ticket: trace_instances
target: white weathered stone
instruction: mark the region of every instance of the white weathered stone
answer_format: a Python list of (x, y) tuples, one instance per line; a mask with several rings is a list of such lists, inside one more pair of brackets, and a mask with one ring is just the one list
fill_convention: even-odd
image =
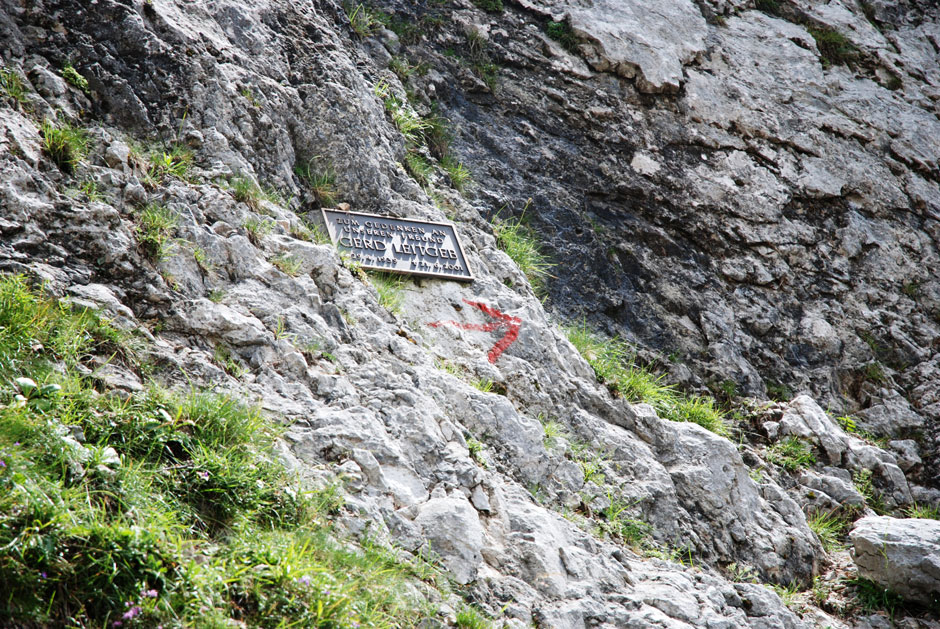
[(850, 535), (853, 546), (853, 557), (861, 577), (869, 579), (893, 591), (907, 599), (930, 605), (940, 603), (940, 521), (924, 519), (901, 519), (884, 516), (870, 516), (857, 521)]

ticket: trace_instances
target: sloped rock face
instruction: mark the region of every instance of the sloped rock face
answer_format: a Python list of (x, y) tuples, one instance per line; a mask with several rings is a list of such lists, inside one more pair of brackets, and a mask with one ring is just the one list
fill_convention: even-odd
[[(904, 133), (870, 124), (825, 87), (833, 80), (875, 92), (884, 89), (837, 69), (823, 71), (804, 28), (750, 11), (709, 26), (696, 4), (677, 1), (652, 14), (631, 3), (522, 3), (493, 18), (464, 3), (451, 8), (452, 23), (407, 46), (435, 68), (410, 79), (418, 109), (429, 114), (432, 94), (458, 126), (454, 145), (479, 182), (468, 200), (435, 181), (438, 202), (452, 210), (477, 279), (471, 285), (424, 279), (403, 284), (401, 309), (391, 313), (369, 281), (331, 247), (299, 238), (315, 204), (293, 169), (313, 158), (332, 164), (343, 200), (366, 212), (444, 220), (442, 209), (400, 166), (407, 148), (372, 89), (382, 79), (404, 95), (406, 86), (386, 69), (395, 38), (356, 39), (336, 2), (132, 2), (8, 2), (0, 16), (0, 50), (31, 87), (28, 109), (5, 100), (0, 110), (0, 271), (27, 273), (54, 294), (102, 308), (119, 325), (153, 340), (158, 376), (171, 386), (207, 386), (249, 397), (285, 424), (283, 462), (312, 483), (339, 478), (347, 490), (347, 508), (337, 522), (345, 532), (393, 543), (407, 553), (434, 553), (477, 602), (512, 626), (800, 627), (801, 621), (765, 586), (727, 581), (722, 570), (734, 563), (769, 582), (809, 584), (826, 556), (804, 517), (806, 487), (841, 505), (859, 503), (849, 470), (868, 469), (891, 507), (939, 497), (904, 476), (932, 453), (907, 433), (931, 429), (937, 330), (926, 298), (890, 293), (885, 283), (918, 277), (929, 295), (936, 252), (932, 173), (907, 163), (933, 159), (928, 140), (937, 122), (897, 94), (888, 94), (882, 120), (910, 118)], [(694, 425), (665, 422), (650, 408), (613, 397), (567, 340), (511, 260), (498, 249), (486, 216), (532, 196), (531, 218), (563, 263), (554, 269), (551, 305), (562, 316), (582, 312), (658, 349), (677, 348), (691, 358), (690, 384), (715, 376), (735, 379), (743, 391), (762, 392), (766, 373), (787, 375), (824, 394), (845, 384), (832, 364), (865, 365), (874, 349), (855, 335), (860, 320), (886, 324), (911, 366), (849, 391), (867, 403), (872, 427), (902, 408), (911, 422), (894, 431), (896, 455), (845, 433), (807, 396), (783, 408), (761, 443), (786, 435), (803, 437), (833, 466), (791, 479), (761, 476), (752, 451)], [(38, 121), (60, 115), (90, 128), (92, 152), (70, 177), (43, 154)], [(131, 146), (144, 137), (187, 146), (196, 157), (187, 178), (152, 179)], [(475, 24), (501, 64), (496, 93), (443, 50), (465, 42), (463, 29)], [(618, 503), (651, 528), (649, 553), (690, 560), (696, 568), (644, 555), (595, 530)], [(492, 335), (433, 322), (485, 323), (484, 312), (466, 306), (468, 298), (522, 320), (519, 337), (495, 362), (487, 361)], [(178, 218), (166, 256), (157, 260), (139, 244), (142, 207), (164, 206)], [(540, 20), (566, 17), (583, 39), (582, 62), (539, 33)], [(293, 200), (240, 202), (220, 182), (235, 176), (253, 177)], [(790, 96), (759, 67), (738, 71), (745, 58), (792, 64), (803, 85)], [(57, 70), (69, 59), (90, 82), (87, 96), (61, 80)], [(894, 203), (914, 189), (924, 201), (899, 218)], [(563, 445), (551, 444), (539, 419), (564, 426)], [(136, 377), (111, 373), (111, 388), (133, 389)], [(831, 130), (865, 125), (869, 143)], [(896, 399), (895, 385), (910, 377), (910, 404)], [(887, 184), (861, 189), (866, 168)], [(75, 189), (86, 180), (97, 184), (97, 199)], [(505, 395), (482, 391), (471, 382), (492, 381)], [(574, 445), (602, 472), (588, 475)], [(286, 254), (296, 264), (289, 274), (275, 262)], [(684, 25), (681, 34), (663, 26), (673, 18)], [(706, 3), (713, 14), (738, 5)], [(801, 134), (825, 110), (831, 118)], [(418, 9), (387, 3), (405, 16)]]
[(873, 516), (857, 521), (850, 537), (854, 546), (854, 559), (859, 568), (859, 575), (874, 581), (906, 598), (930, 605), (940, 602), (940, 522), (931, 520), (901, 519)]

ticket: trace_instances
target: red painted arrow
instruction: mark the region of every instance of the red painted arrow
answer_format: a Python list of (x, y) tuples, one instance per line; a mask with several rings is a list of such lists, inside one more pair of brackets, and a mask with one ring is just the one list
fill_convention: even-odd
[(504, 336), (494, 344), (487, 355), (489, 362), (495, 363), (501, 354), (518, 338), (520, 326), (522, 322), (520, 318), (504, 314), (497, 309), (480, 302), (471, 301), (464, 299), (465, 303), (480, 310), (496, 321), (485, 324), (464, 323), (450, 320), (432, 322), (427, 325), (435, 328), (444, 325), (452, 325), (461, 329), (490, 332), (502, 329), (507, 330)]

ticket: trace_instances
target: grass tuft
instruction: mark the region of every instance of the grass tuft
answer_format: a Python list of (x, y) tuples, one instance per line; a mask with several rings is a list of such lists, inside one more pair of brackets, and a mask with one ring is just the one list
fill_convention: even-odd
[(811, 27), (807, 29), (814, 39), (820, 54), (823, 66), (828, 67), (832, 65), (846, 64), (857, 59), (860, 53), (859, 49), (845, 36), (837, 31), (827, 28), (815, 28)]
[(315, 156), (312, 160), (295, 165), (295, 173), (314, 195), (320, 207), (331, 207), (335, 205), (339, 191), (336, 184), (336, 173), (330, 163)]
[(402, 288), (402, 277), (400, 276), (378, 272), (372, 272), (368, 274), (370, 282), (375, 289), (378, 295), (379, 304), (395, 316), (402, 314), (402, 306), (404, 298), (404, 292)]
[(552, 39), (556, 41), (567, 51), (573, 53), (577, 52), (579, 41), (578, 37), (574, 33), (570, 24), (566, 21), (559, 22), (550, 20), (546, 23), (545, 28), (546, 34)]
[(806, 520), (809, 527), (818, 537), (823, 547), (827, 552), (831, 552), (843, 549), (842, 539), (847, 525), (847, 521), (833, 514), (821, 513), (817, 513)]
[(179, 218), (176, 213), (165, 206), (153, 203), (145, 207), (141, 212), (138, 218), (136, 230), (139, 243), (149, 258), (154, 261), (161, 261), (169, 254), (172, 244), (172, 235), (178, 225)]
[(553, 265), (545, 254), (541, 252), (541, 247), (534, 233), (529, 226), (525, 224), (522, 217), (518, 218), (510, 217), (505, 219), (497, 217), (493, 223), (493, 228), (497, 241), (497, 245), (512, 259), (527, 278), (532, 286), (534, 292), (539, 296), (545, 292), (545, 281), (549, 274), (549, 270)]
[(270, 260), (271, 264), (286, 274), (292, 277), (296, 277), (300, 272), (302, 265), (301, 261), (294, 256), (287, 253), (282, 253), (277, 255)]
[(505, 9), (502, 0), (473, 0), (474, 5), (484, 11), (490, 13), (502, 13)]
[(695, 423), (718, 435), (729, 436), (729, 430), (722, 411), (717, 407), (713, 398), (705, 396), (688, 396), (678, 391), (671, 385), (663, 383), (663, 376), (657, 376), (637, 363), (634, 350), (628, 343), (619, 339), (605, 339), (592, 331), (582, 321), (564, 328), (567, 338), (592, 367), (598, 380), (606, 384), (609, 389), (629, 401), (647, 403), (653, 406), (659, 416), (674, 421)]
[(907, 517), (911, 518), (940, 520), (940, 508), (929, 505), (922, 505), (915, 503), (908, 507), (905, 512)]
[(792, 472), (798, 471), (814, 464), (816, 460), (812, 448), (798, 437), (790, 436), (775, 443), (765, 451), (767, 460)]
[(456, 613), (455, 626), (461, 629), (490, 629), (492, 626), (491, 622), (476, 608), (469, 604)]
[(62, 76), (66, 82), (75, 87), (87, 95), (90, 94), (90, 90), (88, 82), (69, 62), (62, 68)]
[(0, 86), (5, 94), (15, 102), (17, 106), (25, 107), (29, 101), (26, 97), (26, 88), (22, 79), (16, 70), (9, 66), (0, 68)]
[(69, 173), (73, 172), (76, 165), (84, 158), (88, 151), (88, 135), (85, 130), (71, 125), (66, 121), (60, 121), (58, 124), (46, 118), (40, 125), (40, 132), (42, 136), (42, 149), (60, 169)]

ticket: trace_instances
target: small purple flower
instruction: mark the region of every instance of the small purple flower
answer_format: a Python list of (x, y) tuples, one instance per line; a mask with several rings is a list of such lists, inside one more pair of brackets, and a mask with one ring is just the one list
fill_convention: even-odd
[(296, 580), (303, 585), (308, 586), (310, 585), (311, 580), (309, 576), (305, 575)]
[(40, 572), (40, 578), (42, 579), (46, 579), (48, 575), (47, 574), (45, 571), (41, 571), (43, 572)]
[(128, 611), (124, 613), (122, 617), (127, 620), (131, 620), (140, 614), (142, 610), (139, 606), (135, 605), (128, 610)]
[(112, 627), (119, 627), (123, 626), (123, 625), (122, 621), (118, 620), (112, 623)]
[(150, 589), (148, 590), (142, 591), (141, 595), (146, 598), (157, 598), (158, 596), (158, 592), (154, 589)]
[(2, 460), (0, 460), (0, 467), (6, 467), (6, 465), (4, 461)]
[(21, 445), (19, 444), (21, 443), (17, 441), (12, 445), (17, 446)]
[(210, 479), (210, 475), (208, 471), (200, 471), (196, 473), (199, 477), (206, 481)]

